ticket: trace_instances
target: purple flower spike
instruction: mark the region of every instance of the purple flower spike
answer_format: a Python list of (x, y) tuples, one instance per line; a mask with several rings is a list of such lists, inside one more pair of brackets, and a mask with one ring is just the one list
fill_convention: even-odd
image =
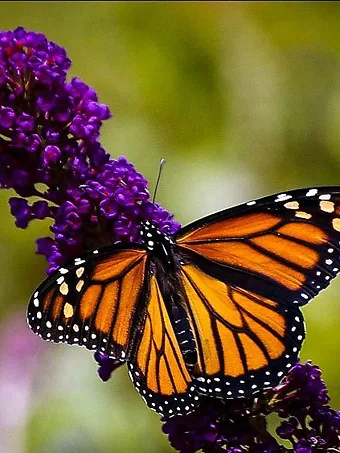
[[(26, 228), (31, 220), (49, 217), (53, 219), (51, 230), (53, 237), (47, 241), (44, 237), (37, 241), (37, 251), (45, 256), (50, 265), (47, 273), (51, 272), (71, 259), (93, 248), (122, 241), (139, 241), (139, 223), (147, 219), (154, 222), (163, 232), (173, 233), (179, 226), (168, 212), (159, 206), (150, 203), (147, 182), (124, 157), (113, 160), (99, 144), (100, 129), (103, 121), (112, 117), (109, 108), (100, 102), (95, 91), (77, 77), (67, 82), (67, 72), (71, 63), (64, 49), (46, 39), (44, 35), (19, 28), (13, 31), (0, 33), (0, 187), (14, 189), (21, 198), (12, 199), (9, 206), (19, 228)], [(25, 198), (36, 195), (42, 199), (30, 206)], [(47, 188), (42, 192), (37, 189), (42, 186)]]
[[(168, 435), (171, 445), (177, 450), (183, 453), (193, 453), (201, 450), (206, 453), (229, 452), (271, 453), (288, 452), (302, 453), (327, 452), (340, 452), (340, 412), (332, 410), (327, 404), (329, 399), (326, 387), (321, 378), (321, 372), (319, 368), (308, 362), (304, 364), (299, 363), (294, 366), (281, 384), (274, 388), (255, 395), (250, 399), (218, 400), (202, 397), (200, 406), (193, 412), (185, 416), (179, 416), (164, 420), (163, 431)], [(279, 439), (275, 439), (267, 430), (266, 416), (275, 412), (282, 420), (276, 431), (279, 437), (290, 443), (290, 447), (283, 447)]]

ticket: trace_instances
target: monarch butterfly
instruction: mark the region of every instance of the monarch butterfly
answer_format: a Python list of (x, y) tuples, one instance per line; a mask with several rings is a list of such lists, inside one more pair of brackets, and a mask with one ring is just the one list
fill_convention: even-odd
[(307, 303), (330, 283), (340, 269), (340, 186), (295, 190), (266, 197), (215, 213), (187, 225), (172, 236), (163, 235), (150, 221), (141, 222), (141, 243), (113, 245), (90, 252), (59, 269), (45, 280), (32, 295), (28, 308), (28, 324), (33, 331), (45, 340), (81, 345), (91, 350), (98, 350), (113, 358), (117, 364), (127, 362), (130, 378), (148, 406), (166, 417), (188, 413), (198, 405), (200, 395), (224, 398), (244, 397), (278, 384), (296, 361), (305, 335), (304, 320), (299, 307)]

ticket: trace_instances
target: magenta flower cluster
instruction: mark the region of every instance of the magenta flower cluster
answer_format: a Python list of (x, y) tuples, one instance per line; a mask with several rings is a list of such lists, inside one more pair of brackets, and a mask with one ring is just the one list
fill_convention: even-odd
[[(18, 196), (10, 199), (11, 212), (19, 228), (26, 228), (31, 220), (52, 218), (51, 236), (37, 239), (37, 252), (45, 255), (49, 263), (49, 273), (72, 258), (94, 247), (122, 241), (138, 241), (140, 220), (151, 219), (163, 232), (172, 233), (179, 227), (170, 213), (158, 205), (150, 202), (147, 182), (124, 157), (115, 160), (101, 147), (99, 139), (102, 122), (111, 116), (108, 106), (98, 102), (98, 97), (95, 91), (78, 78), (67, 81), (67, 73), (71, 63), (64, 49), (46, 39), (43, 34), (25, 31), (22, 27), (12, 31), (0, 33), (0, 188), (14, 189)], [(28, 202), (31, 197), (39, 197), (36, 201)]]
[[(163, 430), (169, 437), (170, 442), (174, 448), (182, 453), (193, 453), (200, 450), (206, 453), (274, 453), (293, 452), (297, 453), (340, 452), (340, 412), (332, 409), (328, 404), (330, 399), (325, 384), (321, 378), (321, 372), (319, 368), (308, 362), (304, 364), (299, 363), (294, 366), (281, 384), (250, 399), (237, 399), (224, 401), (205, 398), (198, 409), (185, 417), (176, 417), (164, 421)], [(279, 417), (279, 425), (276, 430), (277, 438), (272, 435), (267, 428), (267, 416), (274, 413)], [(289, 446), (283, 447), (279, 438), (288, 442)]]

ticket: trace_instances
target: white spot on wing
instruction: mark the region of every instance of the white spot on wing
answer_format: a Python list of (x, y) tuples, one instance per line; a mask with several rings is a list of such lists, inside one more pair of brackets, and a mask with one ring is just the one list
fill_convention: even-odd
[(81, 267), (77, 269), (76, 272), (77, 277), (80, 278), (83, 274), (85, 270), (85, 268), (83, 267)]
[(60, 268), (59, 271), (59, 273), (63, 275), (69, 272), (68, 271), (66, 268)]
[(76, 286), (76, 291), (79, 292), (80, 292), (84, 284), (84, 280), (79, 280), (79, 281)]
[(299, 209), (299, 203), (296, 201), (291, 201), (284, 204), (284, 206), (285, 208), (290, 209), (296, 210)]
[(66, 302), (64, 306), (63, 311), (65, 317), (68, 318), (72, 317), (74, 313), (74, 309), (73, 309), (72, 305), (67, 302)]
[(63, 295), (67, 295), (68, 293), (68, 286), (65, 282), (63, 283), (62, 283), (59, 289), (60, 293)]
[(290, 195), (288, 195), (284, 193), (283, 194), (279, 194), (275, 200), (275, 202), (279, 202), (288, 200), (292, 198), (292, 196)]
[(306, 194), (307, 197), (315, 196), (318, 192), (318, 190), (316, 189), (310, 189)]
[(296, 211), (295, 213), (295, 217), (306, 219), (308, 220), (309, 219), (313, 216), (312, 215), (306, 212), (302, 211)]
[(329, 200), (331, 199), (331, 195), (329, 194), (322, 194), (324, 195), (320, 195), (319, 198), (321, 200)]
[(334, 212), (335, 208), (335, 206), (333, 202), (329, 201), (323, 201), (325, 200), (321, 201), (320, 202), (320, 209), (325, 212), (330, 213)]

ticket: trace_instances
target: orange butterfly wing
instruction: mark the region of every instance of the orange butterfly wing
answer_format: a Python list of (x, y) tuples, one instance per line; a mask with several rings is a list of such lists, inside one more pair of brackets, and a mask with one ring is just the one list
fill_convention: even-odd
[(277, 384), (296, 361), (304, 336), (304, 324), (302, 315), (298, 307), (308, 302), (331, 282), (339, 271), (340, 211), (340, 197), (339, 188), (321, 188), (294, 191), (257, 200), (212, 215), (191, 224), (179, 231), (176, 242), (181, 260), (181, 278), (186, 298), (187, 311), (195, 338), (199, 360), (193, 372), (195, 387), (200, 393), (220, 397), (243, 396)]
[(340, 194), (338, 188), (319, 189), (299, 190), (254, 201), (207, 217), (191, 224), (181, 230), (176, 240), (182, 253), (199, 266), (216, 276), (250, 290), (289, 304), (303, 305), (325, 288), (337, 274), (340, 266), (339, 255), (340, 223)]
[(99, 252), (95, 251), (80, 258), (75, 259), (68, 268), (61, 268), (55, 273), (44, 281), (33, 295), (28, 306), (28, 323), (32, 330), (44, 339), (50, 341), (81, 345), (91, 350), (98, 350), (114, 358), (127, 359), (131, 351), (131, 346), (139, 324), (143, 322), (146, 306), (140, 303), (145, 285), (145, 273), (147, 258), (147, 252), (141, 248), (122, 248), (109, 246)]
[(138, 339), (133, 358), (128, 363), (130, 377), (144, 400), (150, 408), (167, 417), (186, 413), (192, 410), (197, 404), (198, 398), (191, 384), (192, 380), (183, 358), (177, 338), (156, 277), (152, 274), (150, 282), (148, 308), (144, 326)]
[(276, 385), (296, 361), (304, 336), (304, 326), (302, 314), (298, 308), (293, 307), (289, 309), (280, 306), (279, 303), (238, 287), (224, 283), (206, 274), (191, 263), (182, 267), (182, 278), (184, 289), (188, 299), (187, 308), (195, 338), (197, 349), (198, 362), (192, 373), (197, 391), (208, 396), (225, 397), (246, 396), (260, 389)]

